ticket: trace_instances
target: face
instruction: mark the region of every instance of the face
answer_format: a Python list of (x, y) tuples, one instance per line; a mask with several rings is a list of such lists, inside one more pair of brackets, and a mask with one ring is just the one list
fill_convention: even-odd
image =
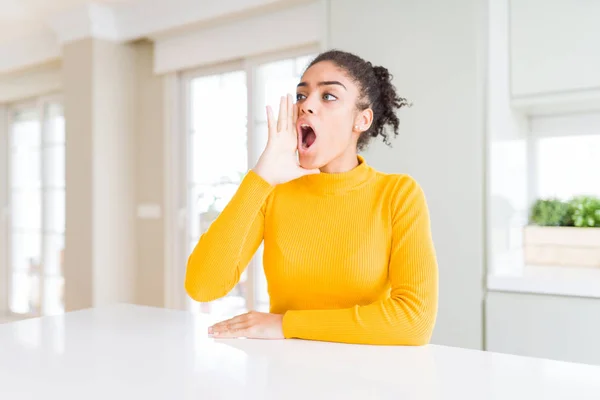
[(347, 75), (344, 71), (331, 62), (324, 61), (314, 65), (305, 72), (297, 88), (297, 95), (298, 119), (296, 127), (298, 135), (298, 150), (300, 165), (307, 169), (321, 168), (323, 172), (329, 166), (338, 165), (343, 168), (342, 164), (356, 161), (356, 145), (360, 133), (368, 128), (372, 119), (372, 110), (359, 111), (356, 106), (359, 98), (359, 88)]

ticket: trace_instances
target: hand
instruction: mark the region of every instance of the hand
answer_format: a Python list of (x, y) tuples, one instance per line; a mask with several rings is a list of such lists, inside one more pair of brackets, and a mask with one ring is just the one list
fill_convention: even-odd
[(301, 167), (298, 162), (296, 154), (298, 143), (296, 126), (298, 109), (293, 102), (292, 96), (288, 94), (287, 96), (281, 98), (278, 120), (276, 122), (273, 116), (273, 112), (270, 106), (267, 107), (268, 131), (268, 141), (266, 147), (254, 169), (256, 173), (268, 182), (273, 185), (281, 184), (301, 177), (305, 175), (320, 173), (318, 169), (312, 170), (308, 170)]
[(237, 316), (231, 319), (220, 322), (208, 328), (208, 333), (218, 338), (234, 338), (243, 337), (257, 339), (284, 339), (283, 328), (283, 315), (251, 311), (251, 312)]

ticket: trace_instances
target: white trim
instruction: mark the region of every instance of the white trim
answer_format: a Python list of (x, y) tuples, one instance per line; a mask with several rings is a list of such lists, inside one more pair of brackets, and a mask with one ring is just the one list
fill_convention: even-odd
[(539, 116), (530, 118), (531, 133), (533, 137), (577, 136), (582, 135), (596, 135), (600, 134), (600, 111), (595, 112), (570, 114), (559, 114), (548, 116)]
[[(49, 32), (10, 41), (0, 46), (0, 73), (6, 73), (28, 67), (48, 62), (59, 59), (60, 55), (60, 47), (53, 33)], [(0, 97), (7, 97), (4, 93), (5, 88), (0, 88)]]
[[(244, 61), (239, 61), (234, 61), (226, 62), (214, 65), (199, 67), (193, 69), (189, 69), (185, 71), (180, 74), (182, 85), (182, 91), (186, 86), (185, 82), (189, 82), (195, 78), (213, 75), (217, 75), (237, 71), (244, 70)], [(191, 128), (186, 130), (187, 133), (191, 132)], [(185, 101), (185, 97), (181, 100)]]
[(526, 96), (513, 96), (511, 100), (511, 106), (516, 110), (534, 116), (595, 111), (600, 110), (600, 87), (587, 90), (568, 91), (557, 93), (549, 93)]
[(181, 259), (181, 247), (186, 245), (185, 231), (181, 235), (181, 221), (182, 221), (180, 200), (181, 184), (180, 172), (181, 142), (181, 129), (183, 104), (181, 100), (180, 78), (176, 73), (164, 75), (163, 82), (165, 122), (164, 131), (164, 167), (165, 171), (164, 192), (164, 249), (164, 307), (174, 309), (185, 310), (185, 299), (183, 295), (183, 280), (180, 273), (182, 260)]
[(292, 4), (306, 2), (301, 0), (236, 0), (200, 2), (196, 0), (148, 0), (126, 4), (122, 4), (119, 8), (117, 15), (120, 32), (121, 40), (131, 40), (148, 36), (154, 38), (176, 30), (181, 31), (183, 27), (189, 27), (193, 25), (205, 24), (211, 21), (222, 20), (228, 17), (237, 16), (244, 14), (261, 12), (288, 7)]
[(600, 298), (600, 269), (596, 268), (537, 266), (525, 266), (510, 274), (492, 274), (488, 275), (487, 280), (488, 291), (512, 292), (551, 295), (596, 298)]
[(526, 178), (527, 201), (529, 206), (533, 205), (538, 198), (538, 138), (533, 133), (531, 128), (532, 124), (531, 118), (528, 118), (527, 122), (526, 143), (526, 166), (527, 180)]
[[(257, 155), (255, 150), (256, 146), (256, 142), (255, 120), (257, 103), (254, 100), (254, 96), (257, 85), (256, 66), (251, 60), (247, 60), (244, 65), (244, 69), (246, 73), (247, 105), (247, 164), (248, 170), (254, 167), (260, 155)], [(257, 258), (257, 254), (254, 254), (247, 267), (247, 279), (246, 284), (249, 289), (246, 296), (246, 306), (248, 310), (256, 310), (257, 301), (257, 279), (258, 275), (257, 270), (260, 264)]]
[(9, 124), (7, 107), (0, 105), (0, 182), (4, 182), (0, 186), (0, 315), (6, 315), (8, 312), (8, 290), (9, 286), (8, 282), (9, 278), (8, 257), (8, 192), (9, 188), (8, 179), (8, 130)]
[[(267, 53), (310, 45), (319, 45), (323, 40), (323, 26), (326, 22), (321, 2), (312, 2), (277, 11), (258, 15), (226, 23), (171, 37), (159, 38), (155, 44), (154, 73), (163, 73), (216, 64), (238, 59), (251, 57)], [(297, 23), (299, 15), (303, 15), (302, 29), (293, 29)]]

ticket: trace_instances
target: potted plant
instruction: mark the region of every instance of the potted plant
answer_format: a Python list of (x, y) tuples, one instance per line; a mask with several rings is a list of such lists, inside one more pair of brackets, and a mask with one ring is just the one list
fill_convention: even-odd
[(600, 199), (589, 196), (580, 196), (567, 201), (562, 201), (558, 199), (538, 199), (531, 208), (529, 225), (525, 227), (524, 236), (524, 252), (526, 265), (551, 265), (600, 267)]

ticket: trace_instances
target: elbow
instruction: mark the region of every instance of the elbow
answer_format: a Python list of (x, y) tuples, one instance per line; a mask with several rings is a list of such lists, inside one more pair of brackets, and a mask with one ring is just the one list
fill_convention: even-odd
[(186, 278), (184, 286), (186, 292), (189, 297), (194, 300), (198, 302), (208, 302), (216, 300), (222, 296), (217, 296), (211, 292), (210, 288), (203, 286), (205, 285), (199, 284), (197, 280), (192, 281), (190, 278)]
[(423, 346), (429, 344), (431, 340), (436, 321), (437, 311), (437, 306), (428, 305), (424, 305), (414, 308), (412, 312), (405, 311), (397, 323), (390, 326), (390, 340), (392, 345), (413, 346)]
[(429, 344), (431, 337), (432, 330), (417, 330), (413, 328), (409, 329), (408, 330), (404, 328), (400, 329), (396, 329), (392, 328), (387, 340), (380, 344), (386, 345), (397, 346), (416, 346), (414, 347), (423, 346)]
[(207, 269), (203, 267), (203, 263), (198, 263), (198, 261), (192, 262), (193, 253), (188, 262), (184, 284), (185, 291), (190, 298), (198, 302), (208, 302), (213, 301), (225, 296), (228, 292), (228, 290), (218, 283), (214, 276), (206, 273)]

